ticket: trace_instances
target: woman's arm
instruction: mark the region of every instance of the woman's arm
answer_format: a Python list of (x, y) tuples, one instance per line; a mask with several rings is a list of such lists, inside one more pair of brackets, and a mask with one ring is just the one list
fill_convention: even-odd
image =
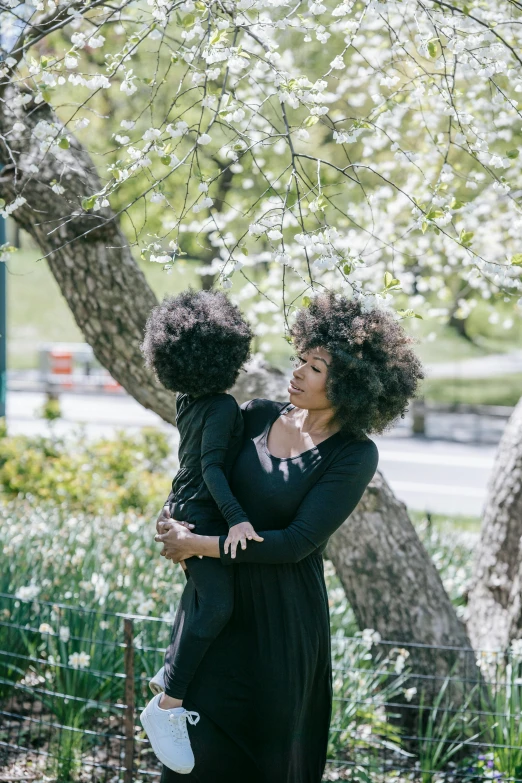
[(156, 540), (163, 541), (166, 549), (166, 558), (177, 560), (197, 555), (212, 557), (220, 557), (223, 564), (230, 565), (236, 562), (278, 563), (295, 563), (310, 554), (326, 542), (333, 533), (349, 516), (357, 505), (376, 470), (378, 461), (377, 446), (369, 440), (368, 445), (356, 453), (342, 457), (328, 469), (307, 494), (303, 500), (292, 523), (285, 529), (259, 532), (264, 539), (262, 543), (250, 542), (247, 548), (238, 549), (236, 557), (224, 551), (226, 536), (198, 536), (177, 525), (164, 536), (157, 536)]
[(236, 559), (224, 551), (225, 536), (220, 536), (220, 554), (222, 563), (228, 565), (238, 562), (277, 563), (296, 563), (323, 545), (334, 532), (351, 514), (359, 502), (366, 488), (376, 471), (378, 462), (378, 451), (373, 441), (366, 441), (364, 447), (354, 453), (339, 458), (321, 477), (305, 496), (292, 523), (288, 527), (281, 530), (261, 531), (264, 541), (260, 543), (253, 542), (244, 550), (238, 550)]

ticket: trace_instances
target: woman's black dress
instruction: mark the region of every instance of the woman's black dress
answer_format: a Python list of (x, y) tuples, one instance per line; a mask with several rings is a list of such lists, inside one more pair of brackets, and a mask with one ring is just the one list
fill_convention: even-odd
[[(238, 550), (236, 562), (223, 553), (224, 536), (220, 537), (222, 566), (234, 568), (234, 612), (230, 622), (211, 645), (188, 688), (184, 706), (201, 714), (200, 723), (188, 727), (196, 761), (192, 774), (183, 776), (164, 768), (161, 783), (320, 783), (324, 769), (331, 709), (331, 659), (328, 599), (324, 580), (322, 555), (328, 538), (353, 511), (377, 468), (378, 454), (374, 442), (364, 437), (360, 441), (339, 432), (295, 458), (277, 458), (268, 453), (267, 436), (273, 422), (293, 406), (266, 400), (254, 400), (244, 405), (245, 441), (234, 466), (230, 482), (235, 495), (256, 530), (266, 539), (261, 543), (249, 542), (246, 551)], [(179, 638), (185, 616), (198, 599), (189, 578), (176, 616), (173, 638)]]

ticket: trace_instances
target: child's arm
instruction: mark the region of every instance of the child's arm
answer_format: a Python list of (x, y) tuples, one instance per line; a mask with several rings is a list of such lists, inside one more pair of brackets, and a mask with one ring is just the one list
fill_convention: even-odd
[(230, 535), (231, 541), (241, 542), (243, 549), (246, 545), (246, 538), (253, 538), (263, 540), (257, 536), (241, 506), (231, 491), (225, 472), (225, 459), (230, 440), (238, 420), (238, 408), (233, 398), (220, 396), (214, 400), (207, 413), (203, 427), (201, 447), (201, 461), (203, 477), (207, 487), (230, 528)]

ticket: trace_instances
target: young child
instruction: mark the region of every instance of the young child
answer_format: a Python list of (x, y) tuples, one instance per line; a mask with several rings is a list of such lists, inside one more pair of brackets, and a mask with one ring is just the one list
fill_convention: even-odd
[[(179, 470), (173, 481), (168, 501), (171, 518), (195, 525), (194, 532), (205, 535), (220, 535), (228, 532), (228, 541), (237, 543), (240, 538), (260, 540), (230, 489), (227, 477), (241, 447), (243, 426), (241, 410), (233, 397), (225, 392), (235, 383), (241, 368), (248, 358), (252, 333), (238, 308), (222, 292), (189, 290), (177, 296), (168, 298), (152, 310), (147, 322), (142, 350), (148, 365), (167, 389), (177, 392), (176, 422), (179, 432)], [(165, 665), (150, 682), (151, 688), (156, 694), (141, 714), (141, 721), (155, 754), (164, 765), (181, 774), (190, 772), (195, 764), (185, 721), (196, 724), (200, 715), (184, 709), (182, 705), (187, 688), (204, 654), (230, 618), (233, 608), (233, 569), (225, 569), (217, 558), (189, 558), (185, 565), (198, 597), (186, 609), (165, 657)]]

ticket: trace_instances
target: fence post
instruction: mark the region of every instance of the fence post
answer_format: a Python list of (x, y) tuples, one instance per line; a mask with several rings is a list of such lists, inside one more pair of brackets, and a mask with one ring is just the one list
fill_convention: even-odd
[(134, 667), (134, 653), (133, 638), (134, 632), (132, 619), (124, 618), (124, 641), (125, 647), (124, 654), (125, 684), (125, 698), (124, 731), (125, 740), (124, 761), (125, 768), (124, 779), (124, 783), (132, 783), (133, 777), (134, 735), (135, 686)]
[(412, 420), (412, 433), (416, 435), (425, 435), (425, 407), (424, 400), (419, 398), (420, 399), (413, 399), (411, 404)]

